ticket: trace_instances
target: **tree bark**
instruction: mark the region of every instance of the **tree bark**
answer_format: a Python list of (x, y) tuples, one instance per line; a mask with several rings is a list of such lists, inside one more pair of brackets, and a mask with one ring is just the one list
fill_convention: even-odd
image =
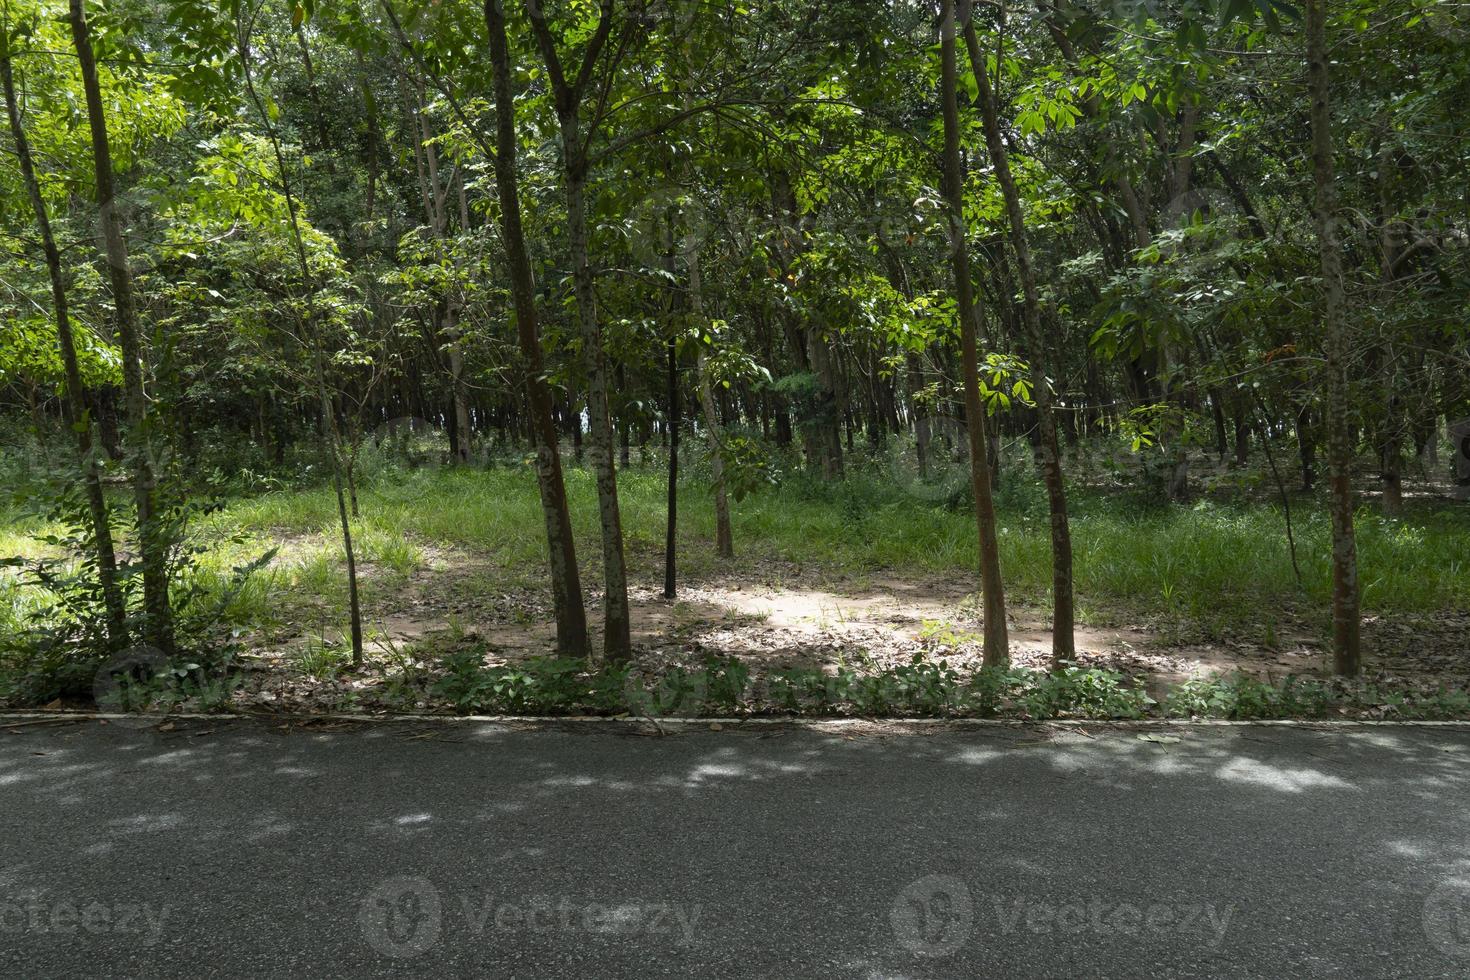
[(487, 24), (497, 121), (497, 139), (494, 166), (501, 213), (500, 218), (506, 253), (531, 425), (536, 441), (536, 469), (547, 535), (557, 630), (557, 650), (563, 656), (582, 658), (588, 654), (587, 626), (549, 388), (545, 379), (532, 270), (520, 215), (512, 67), (501, 0), (485, 0), (484, 13)]
[(63, 417), (68, 427), (74, 432), (91, 522), (92, 545), (97, 561), (98, 582), (106, 613), (108, 649), (115, 650), (124, 645), (128, 637), (126, 604), (119, 582), (109, 514), (102, 483), (69, 314), (69, 306), (61, 260), (23, 126), (14, 83), (8, 38), (0, 38), (0, 75), (8, 118), (22, 177), (36, 221), (51, 286), (58, 341), (64, 372)]
[(710, 460), (716, 518), (716, 536), (717, 554), (723, 558), (734, 558), (732, 528), (725, 482), (722, 435), (705, 352), (701, 347), (698, 354), (699, 389), (702, 408), (706, 419), (706, 437), (711, 455)]
[(115, 197), (111, 152), (96, 62), (82, 0), (70, 0), (69, 11), (72, 36), (80, 67), (92, 146), (96, 197), (115, 310), (118, 338), (122, 353), (126, 411), (129, 424), (129, 462), (132, 469), (143, 583), (144, 637), (148, 643), (168, 655), (174, 650), (173, 622), (169, 594), (167, 558), (168, 545), (157, 510), (157, 481), (152, 459), (151, 440), (153, 421), (144, 379), (143, 354), (133, 292), (133, 285), (128, 248), (123, 232), (123, 218)]
[(590, 230), (586, 212), (586, 186), (589, 168), (580, 103), (593, 64), (611, 26), (611, 0), (602, 0), (597, 31), (588, 43), (587, 56), (575, 80), (566, 80), (543, 9), (533, 0), (528, 0), (527, 9), (536, 41), (552, 83), (561, 137), (563, 179), (567, 205), (567, 228), (576, 306), (585, 362), (590, 450), (598, 497), (605, 583), (603, 656), (610, 663), (626, 662), (631, 656), (630, 616), (608, 387), (606, 359), (596, 303), (595, 278), (590, 259)]
[(1324, 290), (1323, 324), (1326, 365), (1327, 409), (1325, 423), (1331, 499), (1333, 593), (1333, 640), (1334, 670), (1340, 675), (1355, 675), (1361, 671), (1360, 602), (1354, 524), (1355, 497), (1351, 482), (1354, 455), (1348, 365), (1352, 355), (1352, 339), (1344, 316), (1345, 290), (1338, 233), (1326, 23), (1326, 0), (1306, 0), (1306, 37), (1314, 186), (1314, 206)]
[(1052, 659), (1054, 668), (1075, 657), (1072, 553), (1066, 494), (1059, 453), (1056, 413), (1047, 370), (1049, 357), (1041, 321), (1041, 307), (1036, 286), (1035, 273), (1018, 192), (1010, 167), (1000, 128), (996, 103), (970, 12), (969, 0), (962, 0), (964, 39), (977, 82), (988, 151), (1004, 198), (1012, 243), (1021, 280), (1023, 299), (1023, 320), (1029, 349), (1031, 382), (1038, 415), (1042, 471), (1049, 501), (1053, 572), (1053, 636)]
[(353, 668), (362, 669), (364, 658), (360, 597), (357, 578), (355, 552), (344, 484), (341, 442), (325, 371), (325, 353), (316, 327), (315, 308), (317, 289), (306, 251), (298, 213), (296, 194), (293, 190), (278, 134), (264, 103), (255, 89), (251, 64), (249, 27), (243, 19), (236, 24), (238, 49), (246, 91), (258, 114), (260, 123), (272, 149), (306, 299), (306, 310), (300, 322), (312, 355), (312, 365), (317, 388), (320, 436), (332, 478), (343, 542), (348, 585), (350, 638)]
[[(435, 305), (440, 334), (444, 340), (448, 359), (451, 387), (450, 439), (453, 460), (463, 466), (469, 463), (471, 441), (467, 387), (464, 380), (464, 360), (459, 322), (460, 304), (451, 285)], [(416, 131), (415, 153), (423, 200), (431, 232), (442, 248), (449, 249), (449, 225), (448, 198), (451, 188), (449, 178), (441, 183), (438, 155), (432, 123), (425, 111), (420, 83), (416, 83), (413, 110)], [(459, 195), (461, 231), (468, 232), (468, 208), (456, 169), (452, 178), (456, 182)]]
[[(606, 360), (596, 306), (594, 275), (590, 265), (589, 244), (590, 233), (585, 212), (585, 162), (579, 161), (567, 171), (568, 231), (574, 282), (587, 375), (588, 439), (598, 498), (605, 581), (603, 656), (611, 663), (625, 662), (631, 655), (630, 618), (608, 390)], [(580, 139), (575, 113), (565, 121), (564, 145), (569, 149)]]
[(664, 598), (671, 599), (676, 598), (676, 549), (678, 482), (678, 457), (681, 398), (679, 388), (677, 339), (671, 335), (667, 342), (667, 417), (666, 430), (668, 442), (667, 512), (665, 556)]
[[(717, 554), (723, 558), (734, 558), (732, 526), (726, 489), (722, 429), (708, 367), (708, 361), (701, 336), (698, 340), (697, 366), (700, 402), (705, 418), (706, 440), (709, 448), (716, 520), (716, 540)], [(694, 325), (702, 334), (708, 323), (704, 314), (702, 273), (697, 243), (691, 229), (685, 229), (683, 256), (686, 265), (690, 311), (694, 318)]]
[(964, 395), (970, 451), (970, 466), (979, 541), (979, 552), (984, 611), (983, 663), (987, 666), (1003, 666), (1009, 663), (1008, 634), (994, 507), (987, 456), (983, 409), (979, 390), (976, 315), (963, 206), (964, 179), (960, 161), (956, 55), (955, 0), (941, 0), (942, 97), (944, 128), (944, 194), (948, 207), (951, 262), (961, 334)]

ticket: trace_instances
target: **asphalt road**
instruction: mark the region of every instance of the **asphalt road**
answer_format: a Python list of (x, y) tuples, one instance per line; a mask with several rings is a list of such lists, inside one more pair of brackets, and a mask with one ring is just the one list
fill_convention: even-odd
[(517, 731), (481, 723), (283, 731), (263, 724), (189, 721), (165, 732), (92, 722), (0, 730), (0, 977), (154, 976), (797, 977), (1470, 976), (1470, 731), (1443, 729), (1178, 729), (1179, 741), (1146, 741), (1135, 732), (1008, 729), (902, 736), (800, 731), (696, 731), (651, 738), (599, 729)]

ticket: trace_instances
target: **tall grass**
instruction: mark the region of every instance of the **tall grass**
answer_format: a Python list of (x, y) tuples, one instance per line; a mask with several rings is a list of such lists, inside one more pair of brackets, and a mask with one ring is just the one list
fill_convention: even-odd
[[(1074, 488), (1071, 509), (1077, 592), (1085, 610), (1172, 615), (1206, 624), (1237, 623), (1274, 617), (1286, 610), (1325, 615), (1330, 591), (1328, 519), (1325, 510), (1304, 500), (1294, 508), (1301, 585), (1295, 577), (1278, 507), (1259, 503), (1227, 504), (1204, 501), (1187, 507), (1143, 508), (1133, 498)], [(713, 511), (708, 490), (693, 482), (681, 487), (680, 561), (687, 574), (754, 567), (772, 559), (838, 575), (904, 574), (974, 581), (977, 536), (968, 509), (913, 495), (882, 474), (857, 474), (828, 486), (799, 475), (732, 505), (738, 562), (733, 566), (713, 561)], [(405, 577), (422, 563), (424, 547), (448, 548), (534, 580), (545, 564), (544, 528), (533, 474), (520, 466), (385, 473), (362, 490), (359, 538), (364, 559)], [(1358, 528), (1364, 607), (1371, 612), (1420, 612), (1470, 605), (1470, 516), (1461, 508), (1420, 506), (1395, 519), (1360, 510)], [(283, 534), (311, 544), (316, 553), (292, 572), (291, 588), (333, 593), (337, 551), (335, 502), (329, 491), (284, 491), (233, 503), (216, 518), (215, 534), (230, 528), (255, 533), (263, 542)], [(1017, 477), (999, 500), (1001, 561), (1009, 592), (1016, 599), (1045, 605), (1050, 587), (1050, 553), (1045, 504), (1037, 489)], [(620, 492), (630, 566), (635, 577), (656, 578), (664, 536), (665, 486), (661, 472), (633, 467), (620, 475)], [(591, 583), (600, 567), (595, 490), (589, 472), (573, 466), (566, 476), (580, 560)]]
[[(1077, 598), (1084, 617), (1163, 616), (1212, 631), (1294, 615), (1325, 622), (1330, 594), (1329, 531), (1326, 510), (1305, 499), (1294, 506), (1301, 584), (1294, 573), (1278, 507), (1269, 504), (1200, 502), (1188, 507), (1146, 507), (1130, 496), (1077, 487), (1071, 497)], [(695, 463), (691, 480), (681, 487), (679, 557), (684, 576), (759, 569), (774, 560), (831, 576), (937, 577), (978, 589), (975, 527), (966, 500), (945, 503), (881, 472), (855, 472), (844, 482), (828, 485), (799, 472), (732, 505), (737, 562), (715, 560), (713, 501)], [(523, 465), (477, 469), (378, 470), (360, 489), (361, 516), (354, 526), (367, 604), (402, 591), (434, 552), (442, 552), (466, 591), (490, 582), (506, 587), (543, 584), (546, 560), (544, 526), (533, 472)], [(231, 599), (226, 615), (231, 622), (265, 627), (307, 615), (341, 619), (345, 596), (335, 498), (328, 489), (298, 489), (237, 498), (193, 526), (196, 539), (211, 546), (192, 573), (209, 594), (220, 592), (233, 569), (272, 547), (281, 548), (276, 560)], [(1369, 613), (1412, 613), (1470, 606), (1470, 514), (1462, 506), (1417, 504), (1395, 519), (1364, 507), (1357, 517), (1364, 606)], [(998, 496), (1002, 569), (1011, 600), (1043, 606), (1049, 604), (1050, 554), (1045, 497), (1029, 477), (1008, 473)], [(660, 582), (666, 489), (662, 471), (634, 466), (620, 474), (619, 484), (630, 571), (635, 584)], [(595, 487), (589, 471), (572, 465), (566, 474), (584, 585), (597, 586), (601, 567)], [(0, 571), (0, 629), (13, 628), (34, 605), (35, 597)], [(0, 554), (36, 553), (29, 523), (0, 524)]]

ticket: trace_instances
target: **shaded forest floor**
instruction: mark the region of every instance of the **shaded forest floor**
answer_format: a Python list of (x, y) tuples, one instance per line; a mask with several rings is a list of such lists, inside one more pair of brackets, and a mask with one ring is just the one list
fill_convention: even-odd
[[(672, 602), (662, 596), (663, 479), (659, 470), (634, 468), (621, 475), (637, 667), (651, 671), (735, 655), (756, 673), (800, 667), (874, 671), (925, 657), (965, 671), (979, 665), (980, 631), (973, 523), (963, 494), (872, 473), (830, 488), (802, 481), (759, 491), (733, 507), (737, 559), (723, 563), (713, 555), (713, 511), (697, 470), (682, 491), (679, 594)], [(239, 697), (273, 706), (323, 709), (377, 705), (382, 686), (406, 670), (434, 670), (449, 656), (475, 650), (491, 665), (552, 654), (554, 630), (534, 483), (526, 470), (386, 472), (363, 488), (359, 535), (369, 671), (346, 672), (345, 596), (330, 496), (321, 490), (273, 492), (234, 501), (199, 531), (220, 544), (200, 573), (275, 546), (280, 552), (232, 604), (247, 682)], [(1293, 501), (1301, 585), (1293, 571), (1280, 508), (1237, 474), (1221, 473), (1192, 504), (1157, 506), (1119, 488), (1079, 487), (1074, 495), (1079, 621), (1077, 666), (1116, 669), (1158, 689), (1184, 679), (1243, 670), (1268, 680), (1323, 673), (1327, 662), (1327, 531), (1325, 514), (1306, 495)], [(1360, 521), (1369, 674), (1417, 683), (1463, 684), (1470, 671), (1470, 512), (1421, 487), (1398, 518), (1382, 518), (1365, 506)], [(1045, 502), (1027, 473), (1003, 482), (1000, 506), (1013, 661), (1023, 667), (1044, 667), (1050, 645)], [(574, 468), (568, 476), (594, 648), (600, 647), (600, 558), (590, 475)], [(420, 698), (403, 708), (439, 708)]]
[[(301, 710), (442, 710), (428, 683), (452, 657), (470, 654), (493, 666), (552, 654), (554, 633), (539, 504), (532, 473), (519, 463), (464, 470), (401, 467), (371, 457), (364, 468), (356, 536), (366, 636), (367, 670), (349, 670), (346, 587), (333, 497), (326, 489), (262, 483), (238, 488), (192, 529), (200, 554), (191, 574), (200, 606), (224, 604), (212, 631), (238, 671), (235, 706)], [(756, 675), (799, 667), (872, 673), (924, 658), (966, 672), (979, 665), (980, 631), (974, 525), (962, 470), (926, 482), (891, 464), (876, 463), (831, 486), (798, 472), (733, 504), (736, 559), (722, 562), (714, 556), (712, 508), (700, 459), (692, 454), (681, 489), (678, 598), (662, 597), (665, 482), (656, 464), (620, 473), (637, 669), (653, 672), (733, 655)], [(1283, 512), (1259, 474), (1201, 467), (1193, 502), (1161, 505), (1121, 482), (1109, 468), (1076, 466), (1072, 502), (1079, 629), (1077, 666), (1117, 670), (1156, 690), (1185, 679), (1242, 670), (1268, 680), (1323, 673), (1328, 660), (1328, 532), (1326, 514), (1309, 494), (1292, 498), (1299, 581), (1284, 533)], [(1460, 687), (1470, 675), (1470, 507), (1447, 501), (1426, 483), (1412, 489), (1402, 515), (1385, 518), (1366, 500), (1358, 518), (1368, 672), (1373, 676)], [(1009, 463), (998, 493), (1002, 566), (1006, 577), (1013, 661), (1020, 667), (1044, 667), (1049, 652), (1049, 549), (1045, 498), (1023, 461)], [(595, 495), (589, 472), (572, 466), (567, 475), (593, 647), (599, 649), (602, 601)], [(0, 615), (19, 625), (38, 597), (0, 578)], [(17, 522), (0, 535), (0, 554), (36, 553), (37, 524)], [(273, 550), (270, 562), (234, 590), (231, 570)]]

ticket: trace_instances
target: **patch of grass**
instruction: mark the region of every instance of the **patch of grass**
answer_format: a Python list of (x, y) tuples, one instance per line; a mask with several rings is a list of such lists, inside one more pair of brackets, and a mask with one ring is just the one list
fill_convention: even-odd
[(312, 638), (293, 655), (293, 667), (301, 673), (316, 680), (327, 680), (335, 677), (351, 663), (351, 650), (346, 644), (325, 638)]
[[(1302, 583), (1296, 581), (1276, 505), (1204, 501), (1188, 507), (1146, 507), (1127, 495), (1074, 486), (1070, 497), (1078, 611), (1093, 622), (1139, 616), (1184, 638), (1247, 628), (1257, 637), (1269, 612), (1272, 636), (1285, 615), (1325, 624), (1330, 593), (1328, 515), (1320, 505), (1303, 499), (1294, 508)], [(707, 486), (692, 481), (681, 486), (679, 561), (684, 575), (755, 568), (773, 558), (818, 573), (858, 577), (883, 571), (977, 581), (976, 533), (966, 499), (937, 499), (877, 467), (866, 471), (856, 462), (847, 481), (828, 485), (801, 470), (732, 504), (737, 556), (735, 566), (714, 557), (714, 512)], [(545, 589), (546, 544), (534, 473), (522, 464), (478, 468), (379, 469), (359, 490), (361, 513), (353, 528), (363, 562), (365, 600), (391, 597), (425, 565), (425, 548), (452, 549), (467, 556), (474, 568), (453, 589)], [(208, 591), (221, 589), (231, 569), (279, 542), (282, 554), (228, 603), (227, 619), (240, 629), (269, 626), (293, 617), (341, 619), (347, 602), (334, 495), (326, 488), (284, 489), (237, 499), (196, 523), (194, 539), (213, 545), (195, 572)], [(1365, 507), (1357, 517), (1364, 609), (1370, 613), (1421, 613), (1470, 604), (1470, 515), (1462, 507), (1411, 504), (1403, 517), (1386, 518)], [(1027, 472), (1007, 470), (998, 495), (1001, 560), (1009, 598), (1016, 602), (1049, 605), (1050, 550), (1044, 497)], [(662, 553), (666, 491), (662, 469), (633, 467), (620, 473), (619, 484), (630, 571), (636, 581), (657, 579)], [(588, 470), (571, 465), (567, 484), (584, 584), (595, 587), (601, 576), (595, 486)], [(30, 597), (0, 570), (0, 628), (17, 622), (32, 608)], [(33, 551), (32, 526), (16, 523), (0, 528), (0, 554)]]
[[(1330, 593), (1329, 530), (1326, 510), (1305, 500), (1295, 512), (1302, 586), (1297, 585), (1277, 508), (1260, 504), (1226, 505), (1204, 501), (1189, 507), (1141, 508), (1133, 499), (1075, 487), (1071, 498), (1077, 596), (1084, 610), (1095, 615), (1111, 609), (1184, 621), (1208, 632), (1259, 621), (1261, 607), (1325, 610)], [(857, 575), (883, 569), (936, 575), (971, 574), (977, 563), (975, 525), (967, 510), (908, 493), (903, 486), (878, 474), (856, 473), (843, 483), (828, 486), (801, 473), (732, 505), (737, 552), (747, 566), (769, 558)], [(544, 576), (544, 533), (533, 473), (520, 466), (473, 470), (447, 469), (384, 473), (360, 493), (362, 516), (357, 526), (365, 557), (406, 576), (421, 565), (423, 544), (458, 547), (487, 557), (512, 574)], [(1357, 521), (1365, 609), (1371, 612), (1425, 612), (1470, 602), (1470, 516), (1454, 508), (1420, 507), (1392, 520), (1365, 509)], [(221, 520), (261, 535), (304, 534), (321, 548), (292, 573), (291, 588), (328, 596), (340, 591), (340, 549), (335, 542), (335, 504), (329, 492), (316, 490), (275, 493), (230, 504)], [(1000, 540), (1002, 566), (1010, 595), (1046, 602), (1050, 584), (1050, 552), (1045, 510), (1024, 485), (1001, 494)], [(631, 565), (645, 573), (655, 572), (661, 555), (665, 488), (661, 471), (633, 468), (620, 474), (620, 497)], [(713, 567), (713, 511), (706, 487), (681, 486), (680, 562), (690, 575)], [(572, 466), (566, 475), (579, 553), (591, 581), (600, 562), (595, 492), (589, 472)]]

